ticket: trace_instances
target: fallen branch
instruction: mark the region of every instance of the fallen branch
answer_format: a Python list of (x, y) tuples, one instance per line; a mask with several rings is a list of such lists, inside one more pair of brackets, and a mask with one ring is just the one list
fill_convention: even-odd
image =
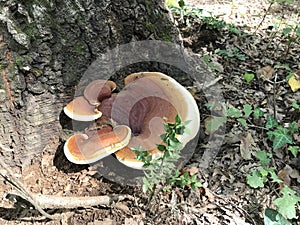
[(12, 185), (15, 190), (10, 194), (18, 196), (26, 200), (32, 204), (35, 208), (38, 211), (44, 216), (49, 219), (56, 219), (58, 218), (47, 213), (44, 209), (69, 209), (76, 208), (80, 207), (87, 208), (94, 206), (114, 206), (116, 202), (118, 202), (127, 199), (134, 200), (134, 197), (127, 195), (99, 196), (73, 197), (61, 196), (57, 196), (37, 194), (31, 193), (21, 181), (17, 179), (14, 173), (6, 163), (0, 157), (0, 175)]
[[(112, 206), (117, 202), (127, 199), (133, 200), (135, 198), (134, 197), (127, 195), (117, 195), (107, 196), (109, 195), (101, 196), (61, 196), (45, 195), (39, 194), (32, 194), (36, 202), (41, 208), (46, 209), (72, 209), (81, 207), (83, 208), (87, 208), (95, 206)], [(26, 196), (17, 192), (11, 192), (10, 194), (16, 195), (26, 199)]]

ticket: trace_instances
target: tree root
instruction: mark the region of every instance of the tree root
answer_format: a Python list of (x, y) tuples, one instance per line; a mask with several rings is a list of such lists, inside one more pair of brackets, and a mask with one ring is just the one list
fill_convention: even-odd
[(134, 200), (134, 197), (128, 195), (98, 196), (74, 197), (60, 196), (56, 196), (37, 194), (31, 193), (21, 181), (17, 179), (14, 173), (6, 163), (0, 157), (0, 175), (16, 190), (11, 193), (13, 195), (19, 196), (24, 199), (31, 203), (35, 208), (38, 211), (46, 218), (51, 219), (58, 219), (58, 217), (49, 214), (43, 209), (69, 209), (81, 207), (86, 208), (99, 205), (104, 206), (114, 206), (116, 202), (125, 200), (126, 199)]

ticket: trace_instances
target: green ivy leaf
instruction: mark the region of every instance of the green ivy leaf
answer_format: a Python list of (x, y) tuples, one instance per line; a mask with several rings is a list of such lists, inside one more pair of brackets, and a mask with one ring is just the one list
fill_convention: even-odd
[(264, 169), (260, 169), (259, 172), (260, 173), (262, 177), (266, 177), (268, 175), (269, 171)]
[(298, 123), (295, 121), (293, 121), (293, 122), (289, 124), (288, 129), (292, 135), (293, 134), (298, 133), (299, 129), (298, 127)]
[(205, 133), (209, 134), (213, 133), (219, 129), (219, 128), (225, 124), (227, 120), (226, 117), (221, 117), (213, 116), (209, 118), (205, 124)]
[(191, 185), (191, 189), (195, 191), (196, 189), (196, 187), (202, 187), (202, 183), (198, 182), (193, 183)]
[(292, 30), (292, 28), (283, 28), (282, 33), (285, 35), (289, 34)]
[(257, 119), (257, 118), (262, 117), (264, 116), (264, 112), (259, 108), (255, 108), (253, 112), (253, 117)]
[(260, 151), (256, 152), (256, 158), (259, 159), (260, 164), (265, 168), (268, 167), (269, 164), (271, 160), (270, 158), (272, 157), (272, 154), (268, 153), (267, 152), (263, 150), (264, 151)]
[(287, 65), (275, 65), (274, 68), (277, 69), (284, 69), (288, 71), (291, 71), (291, 68)]
[(245, 117), (249, 117), (252, 112), (252, 106), (249, 104), (245, 104), (244, 106), (243, 104), (243, 109), (244, 115)]
[(289, 73), (288, 74), (285, 79), (287, 80), (285, 81), (287, 81), (293, 77), (294, 77), (294, 73), (291, 72)]
[(158, 146), (157, 144), (157, 149), (160, 151), (164, 152), (166, 150), (166, 146), (164, 145), (159, 144)]
[(299, 146), (289, 146), (288, 149), (296, 159), (297, 156), (299, 151)]
[(266, 128), (269, 129), (273, 128), (277, 126), (278, 126), (278, 122), (277, 121), (273, 116), (269, 115), (267, 115)]
[(237, 54), (236, 56), (239, 60), (244, 61), (246, 60), (245, 55), (243, 54)]
[(252, 73), (247, 73), (247, 71), (244, 75), (244, 79), (245, 79), (247, 83), (249, 83), (254, 79), (255, 75)]
[(273, 149), (276, 150), (280, 149), (282, 147), (287, 144), (291, 144), (293, 143), (293, 139), (291, 135), (289, 134), (287, 129), (280, 126), (278, 126), (278, 127), (275, 131), (271, 132), (268, 132), (269, 138), (270, 136), (272, 140), (273, 138)]
[(237, 118), (242, 117), (242, 115), (240, 111), (238, 111), (240, 110), (234, 107), (232, 107), (228, 109), (227, 112), (227, 116), (229, 117), (233, 117)]
[(265, 211), (264, 216), (264, 225), (292, 225), (292, 223), (291, 223), (283, 217), (280, 213), (273, 209), (269, 208), (268, 207)]
[(203, 55), (202, 58), (203, 61), (207, 63), (211, 60), (211, 57), (208, 55)]
[(269, 171), (270, 177), (271, 175), (272, 182), (280, 184), (281, 182), (282, 184), (282, 180), (280, 179), (279, 178), (275, 172), (274, 170), (276, 170), (274, 168), (270, 168)]
[(261, 178), (259, 171), (255, 170), (253, 170), (251, 175), (247, 175), (247, 184), (251, 186), (253, 188), (264, 187), (264, 180), (262, 176)]
[(241, 123), (244, 127), (245, 127), (249, 126), (247, 125), (247, 121), (246, 120), (242, 118), (238, 118), (237, 121)]
[(293, 101), (292, 103), (292, 107), (295, 109), (300, 110), (300, 106), (298, 105), (296, 101)]
[(275, 199), (273, 203), (278, 206), (278, 212), (288, 219), (292, 219), (297, 218), (296, 215), (296, 208), (297, 206), (300, 201), (300, 197), (295, 195), (295, 191), (290, 188), (286, 186), (284, 186), (280, 191), (283, 196), (280, 198)]

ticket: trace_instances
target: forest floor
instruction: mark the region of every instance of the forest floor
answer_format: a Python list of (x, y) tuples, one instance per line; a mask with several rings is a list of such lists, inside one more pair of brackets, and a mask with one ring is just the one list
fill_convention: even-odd
[[(300, 102), (300, 93), (291, 89), (286, 77), (300, 70), (299, 58), (300, 54), (300, 32), (282, 33), (282, 28), (289, 28), (288, 24), (294, 26), (299, 20), (299, 5), (287, 4), (273, 4), (261, 24), (269, 4), (266, 0), (248, 1), (187, 0), (185, 4), (211, 12), (220, 19), (233, 26), (226, 25), (215, 20), (205, 20), (199, 16), (194, 17), (189, 14), (182, 16), (174, 12), (174, 21), (180, 30), (185, 47), (206, 60), (211, 71), (218, 78), (225, 101), (222, 107), (234, 109), (227, 119), (225, 139), (219, 152), (210, 167), (200, 170), (198, 159), (208, 142), (207, 137), (215, 131), (207, 126), (208, 121), (217, 117), (208, 113), (207, 102), (202, 91), (195, 93), (195, 97), (200, 106), (202, 133), (203, 140), (198, 145), (198, 150), (187, 166), (189, 172), (197, 175), (204, 187), (193, 189), (176, 187), (170, 192), (162, 192), (155, 196), (150, 205), (146, 205), (147, 195), (142, 192), (141, 187), (121, 185), (100, 177), (89, 167), (70, 164), (62, 155), (53, 155), (53, 146), (61, 149), (61, 141), (55, 141), (23, 171), (20, 179), (32, 193), (40, 193), (51, 196), (111, 196), (122, 195), (123, 199), (99, 206), (81, 207), (74, 209), (51, 209), (46, 211), (50, 214), (58, 216), (59, 220), (49, 220), (39, 214), (28, 202), (18, 199), (14, 196), (5, 196), (12, 189), (8, 182), (0, 180), (0, 195), (4, 196), (0, 203), (0, 224), (88, 224), (102, 225), (187, 224), (215, 224), (262, 225), (265, 208), (278, 209), (273, 200), (282, 196), (281, 191), (284, 185), (289, 186), (300, 196), (300, 163), (299, 156), (294, 156), (300, 149), (288, 150), (288, 146), (299, 146), (300, 140), (299, 128), (300, 114), (297, 106)], [(267, 131), (277, 131), (279, 125), (287, 129), (284, 138), (291, 136), (293, 140), (274, 151), (274, 137), (268, 137)], [(263, 187), (251, 188), (246, 177), (263, 168), (275, 173), (282, 182), (273, 182), (271, 173), (262, 178), (258, 175), (252, 184)], [(266, 153), (267, 165), (263, 165), (255, 156), (260, 150)], [(269, 115), (274, 116), (279, 124), (272, 127), (266, 127)], [(292, 131), (287, 128), (294, 122), (297, 131)], [(254, 117), (254, 108), (261, 109), (256, 111), (259, 115)], [(300, 224), (296, 219), (290, 219), (295, 224)], [(300, 215), (299, 207), (295, 214)], [(250, 105), (251, 109), (245, 109)]]

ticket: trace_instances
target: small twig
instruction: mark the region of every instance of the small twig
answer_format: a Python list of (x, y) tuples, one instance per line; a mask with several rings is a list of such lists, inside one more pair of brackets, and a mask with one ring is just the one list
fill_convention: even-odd
[[(273, 82), (273, 81), (269, 79), (265, 79), (265, 81), (266, 81), (273, 85), (275, 82)], [(276, 84), (286, 83), (286, 80), (281, 80), (283, 81), (276, 81)]]
[(251, 124), (248, 124), (248, 127), (251, 127), (260, 129), (265, 130), (270, 130), (264, 127)]
[(276, 72), (275, 75), (273, 87), (273, 104), (274, 116), (275, 120), (277, 118), (276, 107), (276, 90), (277, 86), (276, 83), (277, 85), (277, 80), (278, 76)]
[(264, 14), (262, 19), (258, 25), (255, 31), (254, 32), (255, 35), (257, 31), (260, 27), (264, 21), (270, 10), (272, 6), (275, 2), (276, 1), (272, 0), (271, 1), (267, 9), (266, 8), (265, 14)]

